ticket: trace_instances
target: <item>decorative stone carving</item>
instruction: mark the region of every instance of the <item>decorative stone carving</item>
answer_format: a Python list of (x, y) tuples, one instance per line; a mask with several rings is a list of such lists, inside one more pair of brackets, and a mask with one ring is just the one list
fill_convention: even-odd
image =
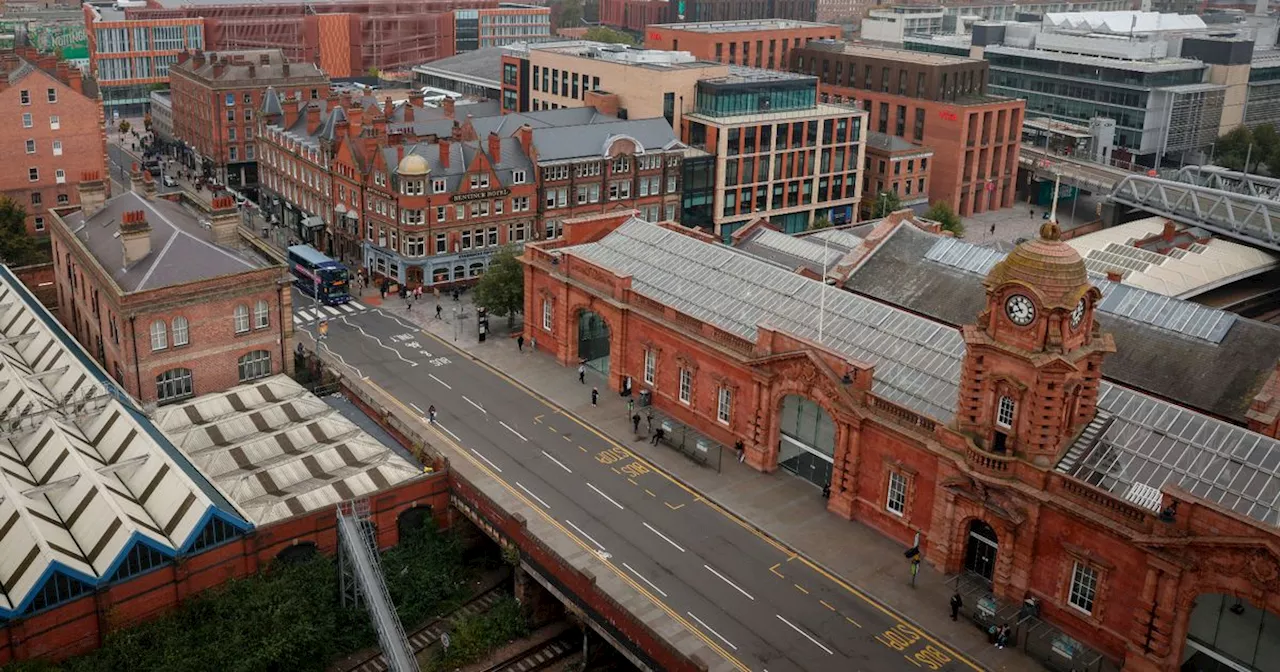
[(1270, 594), (1280, 592), (1280, 562), (1266, 549), (1254, 548), (1229, 551), (1206, 551), (1201, 553), (1200, 571), (1228, 577), (1238, 577), (1246, 579), (1261, 591)]

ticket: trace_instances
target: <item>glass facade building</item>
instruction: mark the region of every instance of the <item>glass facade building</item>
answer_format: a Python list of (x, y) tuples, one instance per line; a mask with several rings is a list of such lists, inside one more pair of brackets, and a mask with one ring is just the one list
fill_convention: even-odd
[(762, 81), (743, 80), (733, 77), (716, 80), (705, 80), (698, 83), (695, 109), (697, 113), (712, 117), (726, 117), (767, 112), (810, 109), (817, 104), (817, 90), (814, 79), (806, 77), (785, 77)]

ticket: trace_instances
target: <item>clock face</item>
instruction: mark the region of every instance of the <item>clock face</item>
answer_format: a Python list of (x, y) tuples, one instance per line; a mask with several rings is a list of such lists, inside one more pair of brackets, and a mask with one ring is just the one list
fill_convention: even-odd
[(1078, 328), (1084, 315), (1086, 306), (1084, 299), (1081, 299), (1071, 314), (1070, 319), (1070, 324), (1073, 329)]
[(1035, 316), (1035, 307), (1031, 300), (1025, 296), (1020, 294), (1016, 294), (1011, 296), (1007, 299), (1005, 307), (1006, 313), (1011, 321), (1016, 325), (1023, 326), (1030, 324), (1033, 320)]

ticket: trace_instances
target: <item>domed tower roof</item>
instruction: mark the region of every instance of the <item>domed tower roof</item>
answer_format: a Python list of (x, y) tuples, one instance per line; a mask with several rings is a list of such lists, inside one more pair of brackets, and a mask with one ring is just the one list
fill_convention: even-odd
[(424, 176), (430, 173), (429, 165), (426, 160), (421, 156), (415, 154), (411, 154), (406, 156), (401, 160), (396, 169), (396, 173), (402, 176)]
[(1036, 291), (1048, 308), (1073, 308), (1090, 284), (1084, 260), (1074, 248), (1061, 240), (1061, 230), (1056, 222), (1050, 221), (1042, 225), (1038, 238), (1021, 243), (990, 271), (984, 283), (990, 290), (1010, 282), (1023, 284)]

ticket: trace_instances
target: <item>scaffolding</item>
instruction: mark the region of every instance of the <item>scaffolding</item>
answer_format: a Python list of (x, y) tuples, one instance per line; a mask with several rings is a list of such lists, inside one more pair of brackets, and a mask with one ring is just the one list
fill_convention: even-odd
[(373, 526), (369, 518), (369, 504), (367, 498), (342, 502), (337, 508), (339, 583), (341, 602), (344, 607), (364, 605), (376, 630), (384, 658), (393, 672), (416, 672), (419, 668), (396, 611), (387, 591), (379, 559)]

